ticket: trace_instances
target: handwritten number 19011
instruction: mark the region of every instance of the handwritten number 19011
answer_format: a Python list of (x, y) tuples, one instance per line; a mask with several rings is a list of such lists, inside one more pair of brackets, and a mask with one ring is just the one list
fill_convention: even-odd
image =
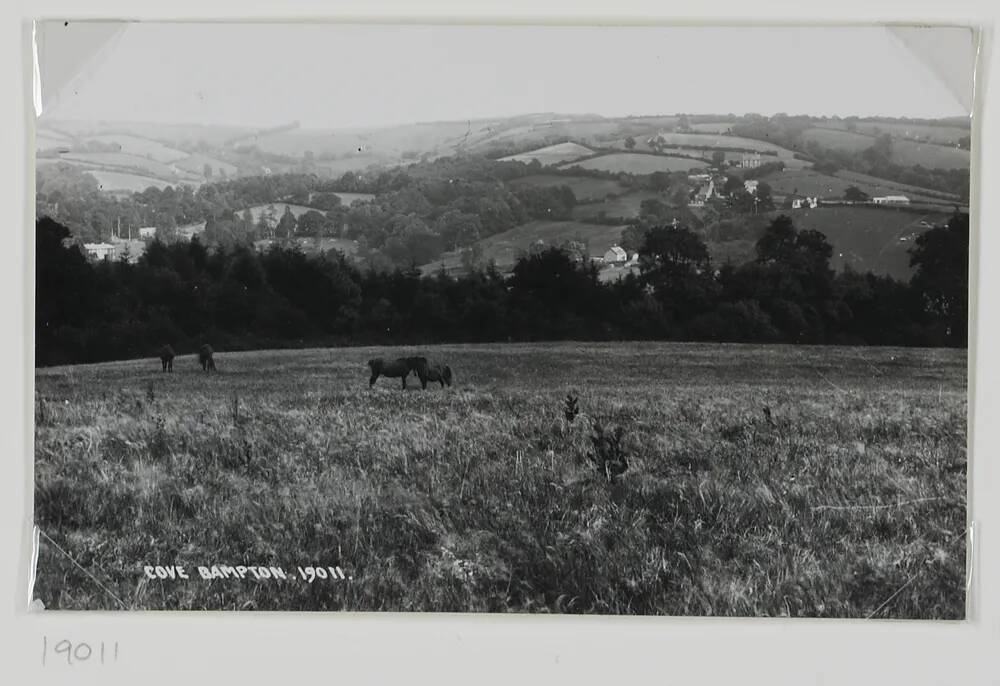
[(82, 641), (74, 642), (64, 638), (52, 644), (47, 636), (43, 636), (43, 644), (42, 665), (46, 665), (50, 659), (57, 660), (60, 665), (64, 657), (68, 666), (89, 662), (103, 665), (118, 662), (119, 646), (118, 641), (110, 642), (101, 641), (94, 643)]

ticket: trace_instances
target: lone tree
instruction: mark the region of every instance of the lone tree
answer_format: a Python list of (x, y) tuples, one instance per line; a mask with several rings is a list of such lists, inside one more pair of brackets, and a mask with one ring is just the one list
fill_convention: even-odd
[(857, 187), (852, 185), (845, 189), (844, 194), (845, 200), (856, 202), (864, 202), (868, 201), (870, 196), (866, 193), (862, 191)]
[(636, 143), (635, 139), (631, 136), (630, 136), (625, 139), (624, 144), (627, 150), (632, 150), (636, 147)]
[(969, 233), (969, 215), (956, 212), (945, 226), (931, 229), (919, 236), (910, 252), (910, 265), (916, 267), (916, 271), (909, 284), (920, 294), (924, 309), (944, 322), (944, 336), (950, 345), (962, 347), (967, 346), (968, 312)]

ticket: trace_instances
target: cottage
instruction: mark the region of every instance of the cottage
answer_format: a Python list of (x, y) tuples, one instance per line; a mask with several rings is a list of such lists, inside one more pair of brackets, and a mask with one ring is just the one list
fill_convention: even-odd
[(755, 180), (745, 180), (744, 183), (744, 187), (747, 192), (751, 194), (756, 194), (759, 183), (759, 181)]
[(872, 197), (872, 203), (878, 205), (907, 205), (911, 202), (908, 197), (900, 195), (892, 195), (888, 196)]
[(138, 230), (140, 238), (145, 239), (150, 239), (155, 237), (157, 231), (156, 227), (140, 227)]
[(761, 166), (763, 162), (760, 154), (742, 154), (737, 166), (744, 168), (756, 168)]
[(605, 253), (603, 258), (605, 263), (612, 264), (619, 264), (627, 262), (628, 256), (625, 250), (615, 244)]
[(112, 244), (100, 242), (102, 243), (84, 243), (84, 249), (88, 257), (92, 259), (102, 260), (107, 259), (113, 259), (116, 247)]

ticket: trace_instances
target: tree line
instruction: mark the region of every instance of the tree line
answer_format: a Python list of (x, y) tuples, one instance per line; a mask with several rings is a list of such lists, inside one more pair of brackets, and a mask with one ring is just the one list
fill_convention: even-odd
[(45, 216), (36, 222), (36, 364), (42, 366), (152, 356), (159, 346), (168, 342), (182, 355), (209, 341), (217, 350), (376, 344), (561, 340), (663, 340), (915, 346), (965, 346), (968, 315), (968, 215), (958, 213), (945, 225), (919, 236), (910, 255), (916, 272), (908, 284), (885, 276), (830, 270), (831, 249), (822, 233), (797, 229), (784, 215), (772, 221), (756, 244), (756, 258), (742, 265), (713, 265), (699, 235), (682, 226), (649, 226), (641, 236), (639, 272), (609, 283), (600, 281), (597, 267), (577, 254), (555, 247), (526, 254), (506, 276), (491, 265), (456, 277), (442, 272), (423, 276), (415, 268), (386, 271), (360, 268), (335, 251), (314, 257), (279, 245), (261, 253), (241, 244), (208, 248), (197, 240), (165, 244), (155, 240), (139, 262), (89, 262), (73, 243), (68, 228)]

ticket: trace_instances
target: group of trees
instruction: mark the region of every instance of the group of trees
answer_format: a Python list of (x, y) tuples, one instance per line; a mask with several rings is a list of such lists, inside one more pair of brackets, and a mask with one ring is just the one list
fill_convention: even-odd
[(870, 274), (834, 273), (829, 267), (831, 248), (821, 233), (797, 230), (787, 217), (777, 217), (756, 244), (756, 259), (741, 265), (713, 265), (702, 239), (684, 226), (653, 226), (643, 231), (639, 248), (641, 273), (610, 283), (600, 282), (596, 266), (565, 248), (531, 250), (506, 277), (490, 266), (455, 278), (442, 273), (424, 277), (414, 270), (361, 270), (336, 253), (313, 257), (279, 246), (261, 253), (239, 244), (208, 249), (197, 240), (167, 245), (154, 241), (138, 264), (115, 262), (89, 263), (71, 242), (68, 228), (46, 217), (37, 221), (36, 363), (45, 365), (150, 356), (165, 341), (186, 352), (207, 340), (221, 350), (322, 345), (573, 339), (636, 339), (965, 346), (967, 322), (968, 216), (956, 214), (946, 227), (930, 230), (917, 240), (912, 259), (917, 271), (909, 284)]

